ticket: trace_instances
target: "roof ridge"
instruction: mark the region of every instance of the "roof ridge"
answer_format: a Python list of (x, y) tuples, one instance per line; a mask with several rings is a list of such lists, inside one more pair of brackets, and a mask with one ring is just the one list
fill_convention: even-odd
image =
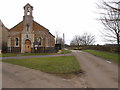
[(9, 30), (3, 23), (1, 19), (0, 20), (1, 26), (7, 28), (5, 29)]
[(17, 24), (10, 29), (10, 30), (14, 28), (23, 22), (23, 20)]
[(54, 37), (56, 37), (54, 35), (50, 33), (48, 29), (43, 26), (34, 20), (33, 21), (42, 27), (46, 30)]

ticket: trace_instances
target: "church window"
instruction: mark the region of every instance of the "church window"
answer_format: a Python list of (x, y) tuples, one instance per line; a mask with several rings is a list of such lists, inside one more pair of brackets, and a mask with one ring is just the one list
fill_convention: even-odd
[(29, 31), (29, 25), (27, 23), (27, 31)]
[(26, 35), (26, 38), (28, 38), (28, 35)]
[(19, 41), (17, 37), (16, 39), (16, 46), (20, 45), (19, 44)]
[(42, 40), (40, 36), (38, 39), (38, 45), (41, 45)]
[(30, 15), (30, 8), (28, 6), (27, 11), (27, 15)]
[(46, 47), (49, 47), (49, 40), (50, 39), (46, 38)]
[(30, 15), (30, 12), (28, 10), (27, 15)]

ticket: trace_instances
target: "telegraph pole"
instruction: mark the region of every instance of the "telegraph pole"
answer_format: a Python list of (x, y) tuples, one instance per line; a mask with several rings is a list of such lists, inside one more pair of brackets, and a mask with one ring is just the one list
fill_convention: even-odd
[(63, 32), (63, 48), (65, 48), (65, 36)]
[(65, 57), (64, 49), (65, 47), (65, 36), (63, 32), (63, 52)]

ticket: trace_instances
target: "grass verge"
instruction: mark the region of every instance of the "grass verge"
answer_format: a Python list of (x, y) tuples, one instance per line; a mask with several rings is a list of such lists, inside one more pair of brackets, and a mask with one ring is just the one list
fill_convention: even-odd
[(30, 56), (43, 55), (51, 55), (60, 54), (64, 54), (71, 53), (71, 51), (69, 50), (63, 50), (59, 53), (24, 53), (20, 55), (18, 54), (20, 53), (8, 53), (0, 54), (0, 57), (6, 57), (19, 56)]
[(17, 56), (17, 54), (13, 53), (3, 53), (5, 54), (0, 54), (0, 57), (10, 57)]
[(21, 55), (24, 56), (29, 56), (42, 55), (51, 55), (56, 53), (25, 53)]
[(63, 50), (58, 54), (63, 54), (72, 53), (72, 51), (68, 50)]
[(50, 57), (38, 58), (24, 59), (20, 59), (12, 60), (14, 59), (8, 60), (4, 60), (1, 62), (9, 63), (22, 66), (37, 70), (39, 70), (45, 72), (59, 74), (66, 74), (66, 75), (68, 74), (75, 73), (80, 71), (80, 66), (78, 62), (75, 57), (76, 56), (58, 56), (56, 57)]
[(82, 50), (84, 51), (97, 56), (101, 57), (106, 59), (113, 60), (118, 63), (119, 58), (117, 57), (120, 56), (116, 53), (112, 53), (100, 51), (94, 50)]

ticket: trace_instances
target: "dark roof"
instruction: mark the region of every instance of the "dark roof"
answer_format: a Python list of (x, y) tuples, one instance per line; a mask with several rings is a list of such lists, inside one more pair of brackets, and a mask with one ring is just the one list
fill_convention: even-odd
[(33, 10), (33, 6), (32, 6), (28, 3), (24, 6), (24, 10), (27, 5), (31, 7)]

